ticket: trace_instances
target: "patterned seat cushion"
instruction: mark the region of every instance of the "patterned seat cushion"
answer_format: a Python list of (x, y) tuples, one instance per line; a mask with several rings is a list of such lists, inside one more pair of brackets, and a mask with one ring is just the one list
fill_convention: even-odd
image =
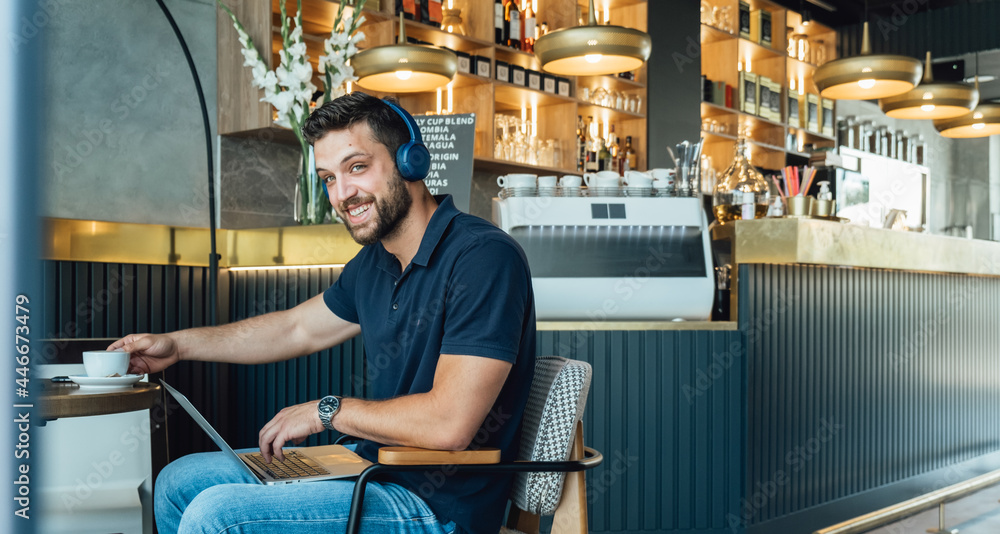
[[(537, 358), (533, 380), (525, 410), (519, 456), (520, 461), (565, 461), (569, 459), (576, 425), (581, 419), (589, 390), (592, 372), (591, 366), (587, 363), (555, 356), (546, 356)], [(560, 500), (565, 472), (527, 472), (516, 474), (511, 500), (523, 511), (541, 515), (552, 515)]]

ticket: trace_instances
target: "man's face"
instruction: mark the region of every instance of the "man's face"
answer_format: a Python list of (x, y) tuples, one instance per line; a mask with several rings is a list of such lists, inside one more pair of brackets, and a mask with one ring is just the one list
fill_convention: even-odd
[(408, 213), (412, 202), (412, 197), (395, 167), (394, 160), (384, 145), (374, 139), (367, 123), (359, 123), (348, 129), (328, 132), (314, 145), (318, 175), (326, 184), (331, 204), (344, 222), (353, 239), (363, 246), (391, 237), (399, 228), (400, 223)]

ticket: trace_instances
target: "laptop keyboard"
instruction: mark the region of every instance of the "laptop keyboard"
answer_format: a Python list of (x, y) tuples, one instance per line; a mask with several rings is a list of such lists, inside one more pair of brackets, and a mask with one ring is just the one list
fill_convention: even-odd
[(249, 453), (242, 455), (256, 465), (260, 469), (264, 471), (274, 478), (279, 479), (296, 478), (329, 474), (329, 472), (309, 458), (299, 454), (294, 450), (284, 451), (285, 461), (282, 462), (273, 457), (270, 464), (266, 463), (260, 453)]

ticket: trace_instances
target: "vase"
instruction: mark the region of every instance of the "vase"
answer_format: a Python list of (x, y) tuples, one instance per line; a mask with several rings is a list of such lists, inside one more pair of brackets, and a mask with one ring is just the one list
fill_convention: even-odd
[(746, 154), (747, 144), (744, 135), (739, 135), (736, 141), (732, 163), (718, 179), (713, 196), (713, 210), (718, 223), (723, 224), (742, 219), (762, 219), (766, 213), (769, 201), (769, 187), (763, 176), (747, 159)]
[(308, 146), (303, 152), (295, 190), (295, 200), (293, 216), (295, 221), (301, 225), (312, 225), (324, 223), (331, 210), (331, 206), (325, 187), (316, 173), (315, 160), (312, 146)]

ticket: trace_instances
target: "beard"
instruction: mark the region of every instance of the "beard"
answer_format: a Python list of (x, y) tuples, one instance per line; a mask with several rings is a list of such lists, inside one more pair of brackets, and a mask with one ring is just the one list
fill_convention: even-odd
[[(392, 237), (401, 227), (400, 222), (406, 217), (412, 205), (412, 196), (397, 171), (390, 181), (388, 190), (384, 198), (377, 198), (372, 195), (360, 198), (351, 199), (350, 203), (342, 203), (340, 208), (341, 216), (350, 235), (360, 246), (367, 246), (386, 238)], [(366, 227), (356, 227), (351, 224), (346, 214), (355, 205), (363, 204), (369, 202), (373, 202), (374, 213), (372, 218), (365, 223)]]

